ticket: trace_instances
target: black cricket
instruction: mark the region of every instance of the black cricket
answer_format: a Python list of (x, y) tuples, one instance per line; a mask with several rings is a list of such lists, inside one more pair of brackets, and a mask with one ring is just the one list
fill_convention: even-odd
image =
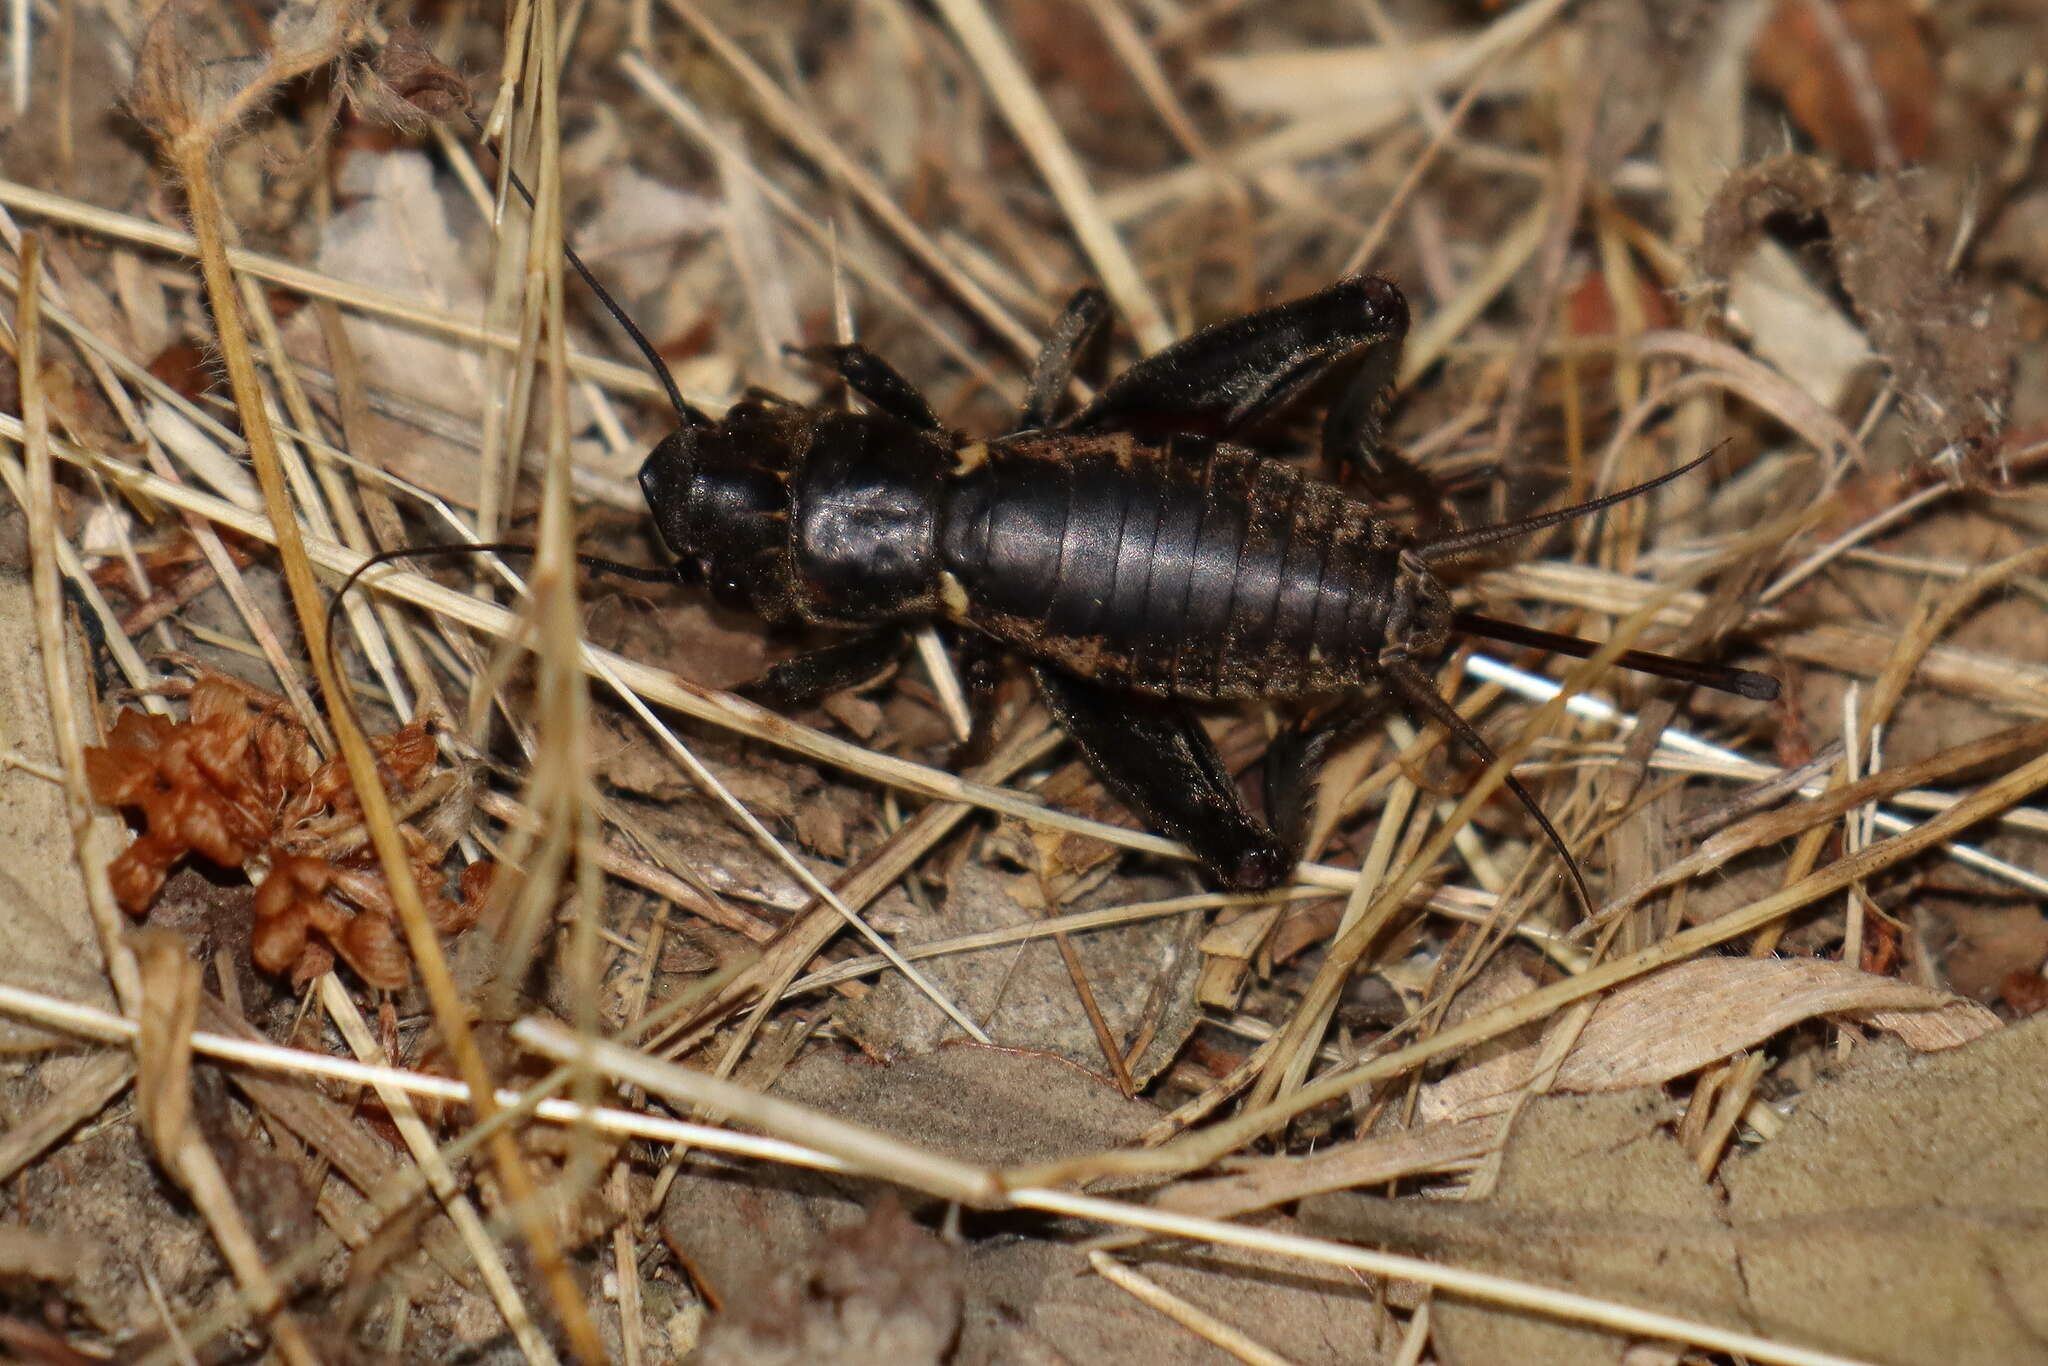
[[(1320, 761), (1341, 739), (1397, 703), (1438, 723), (1484, 763), (1496, 757), (1483, 739), (1438, 693), (1424, 670), (1461, 634), (1586, 657), (1597, 643), (1455, 610), (1435, 567), (1638, 496), (1695, 469), (1712, 451), (1656, 479), (1555, 511), (1473, 530), (1446, 530), (1433, 481), (1379, 438), (1408, 323), (1406, 300), (1392, 281), (1363, 275), (1205, 329), (1121, 372), (1078, 412), (1058, 416), (1078, 359), (1109, 316), (1105, 295), (1089, 287), (1068, 301), (1032, 371), (1017, 426), (989, 441), (946, 429), (910, 381), (862, 345), (826, 346), (796, 353), (830, 367), (874, 409), (864, 414), (805, 406), (753, 390), (716, 423), (686, 401), (656, 349), (572, 249), (565, 258), (651, 366), (680, 422), (644, 461), (638, 479), (674, 569), (655, 571), (581, 555), (587, 565), (634, 579), (705, 581), (717, 597), (775, 624), (848, 628), (848, 639), (778, 665), (742, 693), (788, 706), (868, 680), (902, 648), (907, 624), (943, 620), (1028, 660), (1042, 695), (1104, 784), (1155, 829), (1185, 843), (1222, 887), (1258, 892), (1281, 884), (1299, 861)], [(1416, 511), (1413, 532), (1330, 484), (1232, 441), (1340, 362), (1353, 367), (1321, 428), (1323, 467), (1353, 476), (1376, 498), (1406, 497)], [(1249, 700), (1305, 702), (1335, 695), (1339, 703), (1281, 733), (1263, 764), (1270, 825), (1252, 814), (1191, 706)], [(1769, 702), (1777, 681), (1752, 671), (1626, 650), (1619, 666)], [(430, 554), (531, 551), (504, 543), (401, 548), (370, 556), (329, 603), (328, 640), (345, 593), (374, 564)], [(1593, 906), (1575, 857), (1529, 792), (1510, 773), (1504, 780), (1558, 853), (1582, 902)]]
[[(1058, 416), (1078, 356), (1108, 316), (1104, 295), (1088, 288), (1067, 304), (1033, 370), (1017, 426), (991, 441), (946, 429), (911, 382), (861, 345), (832, 346), (799, 353), (832, 368), (873, 410), (852, 414), (752, 394), (715, 422), (683, 401), (664, 373), (681, 425), (648, 455), (638, 477), (661, 538), (685, 579), (700, 578), (723, 600), (777, 624), (848, 628), (858, 635), (777, 667), (748, 692), (787, 704), (869, 679), (902, 643), (904, 624), (938, 620), (977, 634), (1028, 660), (1044, 698), (1103, 782), (1153, 828), (1187, 844), (1224, 888), (1263, 891), (1284, 881), (1297, 863), (1317, 765), (1336, 740), (1391, 703), (1438, 721), (1484, 762), (1492, 751), (1439, 695), (1424, 670), (1461, 633), (1586, 655), (1591, 643), (1454, 611), (1436, 566), (1638, 495), (1694, 468), (1705, 456), (1658, 479), (1558, 511), (1465, 532), (1445, 530), (1427, 477), (1379, 441), (1386, 397), (1409, 321), (1405, 299), (1393, 282), (1364, 275), (1206, 329), (1122, 371), (1079, 411)], [(1336, 487), (1231, 441), (1341, 360), (1357, 364), (1321, 429), (1325, 466), (1352, 470), (1376, 497), (1405, 492), (1419, 511), (1414, 533)], [(1336, 694), (1348, 700), (1286, 733), (1266, 757), (1267, 824), (1251, 813), (1191, 706), (1254, 699), (1304, 702)], [(1622, 665), (1768, 700), (1778, 685), (1762, 674), (1629, 651)], [(1531, 796), (1511, 775), (1506, 782), (1532, 813), (1585, 897), (1577, 863)]]

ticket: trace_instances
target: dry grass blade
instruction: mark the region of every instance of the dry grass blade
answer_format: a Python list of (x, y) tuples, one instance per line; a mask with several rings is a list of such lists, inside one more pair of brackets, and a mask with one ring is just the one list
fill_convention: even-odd
[(938, 6), (988, 85), (1011, 128), (1037, 164), (1111, 298), (1115, 301), (1146, 352), (1161, 350), (1175, 337), (1114, 225), (1109, 221), (1078, 161), (1034, 86), (981, 0), (938, 0)]
[[(174, 5), (160, 12), (139, 64), (137, 104), (181, 175), (222, 352), (295, 609), (321, 689), (329, 698), (344, 695), (327, 648), (324, 609), (285, 481), (263, 394), (239, 311), (240, 302), (226, 254), (225, 219), (214, 174), (217, 145), (251, 106), (271, 97), (285, 81), (330, 62), (352, 39), (339, 5), (328, 12), (333, 28), (299, 30), (297, 46), (283, 45), (220, 106), (191, 86), (180, 13)], [(335, 713), (336, 736), (403, 928), (440, 1027), (487, 1122), (496, 1088), (469, 1026), (466, 1007), (420, 895), (369, 744), (346, 708)], [(497, 1169), (515, 1206), (578, 1356), (592, 1364), (605, 1357), (580, 1291), (571, 1279), (554, 1234), (534, 1209), (532, 1178), (510, 1135), (500, 1133), (491, 1146)]]
[(514, 1027), (515, 1037), (527, 1047), (558, 1060), (582, 1059), (624, 1081), (760, 1124), (822, 1149), (836, 1164), (879, 1175), (948, 1199), (1064, 1214), (1179, 1238), (1273, 1252), (1317, 1265), (1353, 1269), (1422, 1283), (1488, 1301), (1652, 1337), (1742, 1353), (1757, 1360), (1795, 1366), (1861, 1366), (1848, 1358), (1794, 1347), (1760, 1337), (1459, 1268), (1087, 1196), (1035, 1184), (1033, 1173), (986, 1171), (876, 1133), (605, 1042), (578, 1037), (545, 1020), (526, 1019)]
[(1891, 658), (1877, 679), (1869, 707), (1869, 727), (1882, 728), (1890, 718), (1908, 683), (1936, 642), (1962, 613), (1977, 604), (1981, 597), (2018, 576), (2033, 572), (2048, 562), (2048, 546), (2037, 546), (1988, 565), (1957, 583), (1898, 640)]
[(1089, 1264), (1098, 1275), (1130, 1293), (1136, 1299), (1172, 1319), (1195, 1335), (1252, 1366), (1293, 1366), (1289, 1359), (1263, 1346), (1247, 1334), (1118, 1262), (1101, 1251), (1090, 1251)]
[(1799, 909), (1904, 862), (2048, 786), (2048, 754), (1972, 792), (1947, 811), (1908, 832), (1870, 846), (1774, 894), (1647, 948), (1592, 968), (1577, 977), (1522, 995), (1509, 1007), (1479, 1015), (1426, 1040), (1315, 1081), (1291, 1097), (1147, 1154), (1107, 1154), (1028, 1174), (1032, 1182), (1061, 1183), (1107, 1174), (1170, 1174), (1198, 1170), (1310, 1108), (1342, 1096), (1361, 1084), (1404, 1074), (1416, 1066), (1489, 1040), (1587, 997), (1770, 924)]
[(41, 386), (40, 245), (32, 239), (24, 246), (15, 330), (22, 390), (22, 437), (27, 458), (26, 499), (39, 650), (53, 733), (57, 743), (74, 852), (87, 890), (88, 902), (118, 999), (131, 1017), (141, 1009), (141, 983), (135, 957), (123, 938), (125, 927), (107, 874), (108, 856), (93, 836), (92, 805), (84, 776), (83, 743), (66, 659), (68, 650), (62, 625), (49, 422)]
[(515, 1026), (515, 1036), (525, 1046), (559, 1061), (583, 1063), (620, 1080), (666, 1095), (702, 1112), (758, 1128), (829, 1155), (842, 1168), (889, 1179), (980, 1208), (1001, 1204), (1002, 1189), (994, 1173), (908, 1146), (884, 1133), (842, 1121), (711, 1075), (656, 1060), (617, 1044), (572, 1033), (548, 1021), (527, 1018)]

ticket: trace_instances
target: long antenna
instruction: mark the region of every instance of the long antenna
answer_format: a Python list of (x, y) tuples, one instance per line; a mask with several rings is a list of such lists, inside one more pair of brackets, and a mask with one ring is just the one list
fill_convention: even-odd
[[(324, 632), (336, 678), (341, 677), (338, 659), (333, 656), (336, 646), (339, 611), (349, 592), (368, 571), (381, 565), (408, 559), (444, 558), (485, 553), (532, 557), (537, 549), (531, 545), (509, 542), (462, 542), (399, 548), (373, 553), (347, 575), (327, 604)], [(578, 553), (574, 559), (586, 568), (639, 582), (666, 584), (677, 581), (677, 571), (630, 565), (601, 557)]]
[[(1383, 665), (1384, 675), (1406, 703), (1439, 724), (1478, 759), (1489, 767), (1498, 762), (1498, 755), (1471, 724), (1452, 706), (1414, 665), (1405, 661)], [(1560, 857), (1588, 917), (1596, 911), (1579, 864), (1562, 837), (1531, 794), (1510, 771), (1503, 774), (1503, 784), (1527, 810)]]
[(1498, 543), (1522, 537), (1558, 524), (1586, 516), (1651, 491), (1684, 475), (1707, 461), (1721, 448), (1717, 445), (1693, 460), (1665, 474), (1624, 489), (1567, 507), (1521, 519), (1449, 534), (1417, 545), (1414, 550), (1425, 562), (1433, 564), (1457, 558)]
[[(1776, 701), (1780, 688), (1776, 678), (1751, 670), (1685, 659), (1654, 652), (1624, 650), (1615, 661), (1620, 668), (1706, 687), (1762, 702)], [(1601, 648), (1601, 643), (1462, 611), (1452, 617), (1452, 629), (1459, 634), (1521, 645), (1579, 658), (1589, 658)]]
[[(342, 676), (336, 654), (339, 610), (353, 587), (371, 568), (400, 560), (438, 558), (484, 553), (533, 556), (535, 547), (511, 542), (469, 542), (390, 549), (371, 555), (348, 575), (327, 604), (324, 635), (335, 677)], [(565, 259), (641, 353), (664, 390), (682, 426), (711, 426), (709, 418), (684, 399), (671, 371), (654, 346), (566, 241), (562, 246)], [(669, 583), (676, 580), (677, 570), (635, 566), (578, 552), (574, 559), (587, 568), (640, 582)], [(503, 163), (502, 152), (472, 111), (464, 111), (483, 144)], [(506, 177), (531, 210), (535, 208), (534, 196), (507, 164)], [(353, 701), (343, 689), (342, 704), (353, 709)]]
[[(709, 426), (710, 422), (707, 416), (684, 399), (669, 368), (655, 347), (574, 251), (564, 242), (561, 247), (566, 260), (605, 309), (627, 335), (648, 363), (650, 369), (663, 387), (680, 422), (685, 426)], [(504, 159), (496, 142), (488, 136), (473, 111), (464, 110), (480, 140), (502, 164)], [(531, 210), (535, 207), (534, 197), (510, 166), (505, 165), (507, 179)]]

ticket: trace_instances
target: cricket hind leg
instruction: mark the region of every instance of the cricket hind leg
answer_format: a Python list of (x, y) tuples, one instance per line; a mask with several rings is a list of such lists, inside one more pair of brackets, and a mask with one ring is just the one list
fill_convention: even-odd
[(1353, 479), (1382, 504), (1404, 498), (1414, 510), (1417, 539), (1429, 540), (1443, 529), (1445, 518), (1444, 494), (1437, 481), (1401, 452), (1385, 444), (1384, 425), (1393, 385), (1399, 371), (1400, 347), (1397, 339), (1394, 344), (1368, 346), (1356, 371), (1349, 376), (1327, 412), (1321, 434), (1321, 458), (1328, 477), (1339, 483)]
[(880, 356), (859, 343), (787, 349), (790, 354), (832, 370), (852, 389), (878, 409), (922, 430), (940, 431), (940, 424), (927, 399), (910, 381)]
[(1035, 430), (1050, 426), (1081, 357), (1109, 317), (1108, 299), (1101, 289), (1088, 286), (1076, 292), (1064, 306), (1034, 364), (1027, 383), (1026, 400), (1018, 421), (1017, 431)]
[(1305, 847), (1310, 833), (1320, 773), (1330, 755), (1351, 742), (1386, 714), (1390, 701), (1384, 689), (1378, 689), (1347, 699), (1324, 714), (1282, 729), (1269, 745), (1262, 766), (1268, 817), (1277, 836), (1286, 846), (1309, 858), (1316, 852)]
[(1366, 347), (1365, 367), (1386, 380), (1394, 375), (1409, 323), (1405, 298), (1394, 283), (1371, 275), (1339, 281), (1318, 293), (1213, 325), (1137, 363), (1110, 382), (1086, 408), (1062, 426), (1075, 432), (1126, 431), (1145, 438), (1181, 434), (1216, 437), (1229, 435), (1279, 406), (1337, 361)]
[(733, 690), (740, 696), (765, 706), (783, 709), (809, 704), (832, 694), (860, 686), (875, 679), (900, 656), (906, 643), (902, 630), (886, 629), (864, 632), (797, 655), (772, 666), (755, 679)]
[(1152, 828), (1189, 846), (1221, 886), (1240, 891), (1266, 891), (1285, 882), (1298, 862), (1294, 848), (1250, 814), (1207, 733), (1185, 708), (1160, 700), (1134, 698), (1044, 666), (1033, 669), (1042, 694), (1060, 725), (1070, 734), (1101, 781)]

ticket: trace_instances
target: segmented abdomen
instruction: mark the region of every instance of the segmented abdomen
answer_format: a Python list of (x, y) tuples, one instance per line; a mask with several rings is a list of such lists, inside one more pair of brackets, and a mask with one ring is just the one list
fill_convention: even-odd
[(1167, 446), (1137, 445), (1129, 437), (1067, 438), (1021, 438), (989, 448), (950, 482), (940, 520), (939, 553), (964, 593), (954, 595), (955, 615), (1030, 655), (1114, 686), (1195, 700), (1278, 698), (1356, 686), (1371, 679), (1382, 637), (1401, 534), (1363, 505), (1283, 464), (1207, 441), (1184, 437)]

